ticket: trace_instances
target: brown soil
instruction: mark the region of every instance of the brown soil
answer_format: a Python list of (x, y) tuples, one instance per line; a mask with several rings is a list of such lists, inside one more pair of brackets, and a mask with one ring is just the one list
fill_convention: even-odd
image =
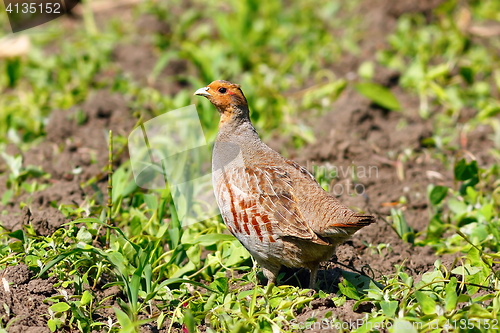
[(15, 322), (9, 327), (9, 332), (20, 332), (41, 333), (50, 332), (46, 324), (49, 305), (42, 301), (56, 293), (52, 285), (57, 281), (54, 279), (36, 279), (30, 280), (33, 276), (26, 265), (18, 265), (8, 267), (0, 273), (2, 280), (2, 288), (0, 288), (0, 301), (4, 305), (0, 310), (5, 325), (10, 318), (15, 318)]
[[(48, 236), (69, 221), (56, 207), (61, 204), (79, 206), (85, 199), (95, 196), (96, 192), (90, 188), (82, 188), (81, 184), (93, 177), (97, 177), (99, 187), (103, 190), (106, 185), (107, 175), (103, 170), (107, 164), (107, 139), (109, 128), (115, 133), (126, 136), (132, 129), (135, 121), (123, 97), (106, 91), (95, 91), (86, 102), (67, 111), (53, 111), (46, 129), (47, 135), (45, 140), (36, 147), (23, 154), (23, 166), (33, 165), (52, 175), (46, 182), (52, 186), (33, 195), (25, 194), (13, 197), (6, 206), (0, 205), (0, 211), (7, 211), (7, 215), (0, 215), (1, 226), (8, 231), (20, 230), (23, 225), (31, 224), (38, 235)], [(54, 279), (34, 279), (27, 266), (20, 265), (6, 268), (0, 275), (3, 279), (3, 288), (0, 288), (0, 303), (8, 306), (0, 308), (0, 315), (5, 326), (12, 319), (8, 332), (50, 332), (46, 324), (49, 304), (42, 302), (48, 297), (61, 294), (53, 288)], [(126, 154), (114, 155), (118, 165), (127, 159)], [(84, 120), (82, 124), (77, 124), (76, 112), (81, 112)], [(2, 177), (0, 186), (5, 187), (6, 179)], [(27, 204), (23, 209), (19, 208), (21, 203)], [(78, 167), (82, 172), (74, 172)], [(67, 294), (71, 295), (73, 291), (69, 290)], [(5, 285), (10, 285), (7, 290)]]
[[(402, 92), (398, 85), (398, 74), (379, 67), (376, 81), (390, 88), (402, 105), (403, 112), (390, 112), (375, 106), (352, 90), (345, 91), (332, 107), (332, 111), (315, 122), (318, 142), (293, 153), (291, 157), (310, 169), (314, 165), (335, 167), (342, 172), (332, 185), (345, 189), (339, 199), (344, 203), (379, 216), (378, 223), (362, 229), (352, 240), (340, 246), (337, 255), (339, 263), (361, 270), (365, 266), (370, 267), (374, 278), (394, 274), (394, 264), (404, 264), (408, 273), (417, 278), (422, 272), (430, 270), (437, 258), (430, 248), (413, 246), (402, 241), (385, 220), (392, 208), (401, 208), (411, 228), (417, 231), (425, 231), (429, 217), (426, 189), (429, 183), (451, 185), (453, 177), (440, 163), (432, 159), (422, 140), (432, 135), (432, 123), (421, 119), (417, 114), (418, 100)], [(5, 206), (0, 206), (0, 211), (5, 210), (9, 214), (0, 216), (1, 225), (10, 232), (30, 223), (39, 235), (49, 235), (67, 221), (56, 207), (61, 203), (79, 205), (88, 197), (97, 194), (92, 190), (79, 185), (96, 176), (100, 185), (105, 185), (106, 175), (103, 170), (107, 162), (107, 137), (109, 128), (123, 136), (128, 136), (136, 121), (123, 96), (112, 94), (109, 90), (94, 91), (83, 104), (66, 111), (54, 110), (46, 128), (47, 138), (35, 148), (23, 154), (23, 164), (38, 166), (51, 175), (50, 187), (31, 196), (23, 195), (14, 198)], [(4, 283), (0, 290), (0, 304), (6, 303), (10, 313), (0, 306), (0, 314), (5, 325), (12, 317), (17, 319), (9, 328), (9, 332), (48, 332), (45, 315), (49, 305), (42, 302), (45, 298), (60, 293), (52, 287), (54, 280), (36, 279), (25, 265), (6, 268), (0, 275)], [(363, 53), (358, 57), (349, 57), (337, 67), (336, 74), (344, 76), (357, 69), (358, 65), (365, 60), (373, 60), (374, 52), (385, 45), (385, 38), (393, 29), (398, 16), (407, 12), (424, 12), (431, 20), (431, 11), (441, 0), (418, 1), (402, 1), (379, 0), (365, 2), (358, 11), (367, 17), (360, 30), (368, 32), (361, 42)], [(150, 85), (164, 93), (175, 93), (184, 87), (184, 83), (174, 77), (191, 69), (183, 62), (171, 63), (165, 68), (157, 81), (149, 83), (148, 78), (158, 57), (148, 40), (139, 45), (120, 45), (112, 52), (119, 71), (128, 73), (140, 84)], [(297, 317), (298, 323), (314, 316), (320, 321), (327, 311), (343, 321), (355, 321), (371, 310), (369, 304), (352, 311), (354, 301), (349, 300), (341, 307), (334, 307), (331, 294), (327, 299), (316, 300)], [(488, 158), (483, 147), (492, 145), (487, 135), (491, 129), (483, 128), (470, 133), (468, 140), (469, 150), (485, 163)], [(319, 274), (322, 290), (334, 292), (345, 268), (330, 261)], [(168, 33), (170, 28), (147, 17), (143, 26), (152, 27), (161, 33)], [(365, 168), (364, 176), (353, 177), (347, 170), (354, 165)], [(353, 183), (365, 189), (362, 195), (349, 195), (345, 193), (347, 189), (354, 191)], [(382, 243), (390, 247), (378, 254), (372, 247)], [(118, 293), (117, 288), (101, 291), (106, 296)], [(4, 192), (6, 180), (4, 176), (0, 180), (0, 192)], [(126, 160), (126, 154), (121, 154), (115, 162), (117, 165)], [(104, 319), (115, 314), (110, 311), (100, 314)], [(452, 257), (440, 257), (445, 264), (449, 264)], [(18, 207), (21, 202), (28, 204), (23, 210)], [(398, 203), (403, 195), (407, 203)], [(78, 125), (77, 119), (86, 119)], [(405, 156), (405, 149), (412, 152)], [(0, 163), (0, 171), (6, 168)]]

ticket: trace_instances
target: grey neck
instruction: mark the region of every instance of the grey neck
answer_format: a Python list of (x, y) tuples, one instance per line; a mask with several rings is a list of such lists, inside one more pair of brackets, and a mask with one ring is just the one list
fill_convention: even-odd
[[(248, 166), (253, 165), (255, 161), (256, 155), (259, 152), (267, 151), (269, 149), (260, 139), (257, 132), (248, 118), (246, 120), (233, 118), (230, 122), (223, 123), (219, 130), (213, 153), (214, 170), (230, 164), (239, 155), (243, 159), (238, 163), (243, 163), (243, 165)], [(238, 123), (230, 123), (234, 121)]]

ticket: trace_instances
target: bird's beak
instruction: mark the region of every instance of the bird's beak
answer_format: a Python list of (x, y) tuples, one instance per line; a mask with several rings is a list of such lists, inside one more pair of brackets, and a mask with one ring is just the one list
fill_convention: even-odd
[(208, 97), (212, 95), (206, 91), (210, 88), (208, 87), (204, 87), (199, 89), (193, 94), (196, 95), (206, 97)]

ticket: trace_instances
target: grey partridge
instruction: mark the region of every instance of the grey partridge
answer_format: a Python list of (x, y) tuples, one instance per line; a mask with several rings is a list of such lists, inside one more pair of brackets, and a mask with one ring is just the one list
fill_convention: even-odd
[(354, 212), (322, 188), (307, 170), (295, 162), (285, 158), (262, 142), (250, 120), (247, 101), (239, 85), (222, 80), (217, 80), (205, 87), (198, 89), (194, 94), (206, 97), (217, 109), (220, 115), (219, 130), (213, 151), (212, 178), (216, 200), (227, 228), (243, 245), (260, 265), (269, 283), (275, 283), (281, 266), (295, 268), (304, 267), (310, 270), (310, 288), (314, 288), (318, 269), (320, 262), (329, 260), (335, 252), (337, 246), (346, 240), (359, 229), (374, 222), (374, 217)]

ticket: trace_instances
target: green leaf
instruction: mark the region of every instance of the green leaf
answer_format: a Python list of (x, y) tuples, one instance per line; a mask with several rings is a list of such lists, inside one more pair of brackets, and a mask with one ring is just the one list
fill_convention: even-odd
[(55, 332), (57, 330), (57, 326), (55, 320), (53, 319), (49, 319), (47, 323), (48, 326), (51, 331), (51, 332)]
[(180, 238), (180, 229), (176, 228), (171, 228), (173, 229), (168, 229), (168, 233), (170, 237), (171, 247), (171, 249), (175, 249), (178, 246)]
[(22, 70), (22, 66), (20, 57), (13, 57), (11, 58), (7, 58), (6, 61), (6, 70), (8, 81), (9, 87), (12, 88), (15, 86), (18, 80), (21, 76)]
[(78, 232), (77, 235), (77, 239), (82, 242), (87, 244), (91, 244), (92, 242), (92, 235), (83, 225)]
[(448, 191), (448, 187), (442, 186), (435, 186), (432, 190), (430, 194), (430, 200), (431, 204), (435, 206), (439, 204), (446, 196)]
[(373, 101), (375, 103), (387, 109), (392, 110), (400, 110), (401, 106), (396, 98), (390, 90), (378, 84), (369, 82), (359, 83), (355, 85), (355, 89), (361, 94)]
[(78, 249), (78, 248), (59, 255), (47, 263), (41, 270), (38, 274), (37, 277), (39, 277), (41, 276), (47, 271), (55, 265), (64, 259), (72, 254), (73, 254), (84, 251), (82, 250), (84, 249)]
[(479, 112), (476, 117), (480, 120), (484, 120), (488, 118), (496, 116), (499, 114), (500, 114), (500, 106), (491, 104), (489, 105), (488, 105)]
[(436, 285), (442, 284), (439, 282), (434, 282), (437, 281), (441, 280), (444, 278), (442, 272), (439, 270), (433, 270), (435, 271), (430, 271), (423, 274), (422, 273), (422, 278), (420, 283), (416, 285), (428, 284), (431, 283), (436, 283)]
[(480, 287), (477, 285), (480, 285), (484, 283), (486, 279), (487, 274), (484, 269), (480, 269), (479, 271), (473, 274), (470, 274), (465, 276), (465, 282), (469, 283), (466, 286), (467, 291), (470, 296), (474, 296), (478, 291)]
[(468, 310), (467, 311), (468, 318), (481, 318), (490, 319), (494, 318), (493, 314), (492, 314), (480, 305), (478, 304), (472, 304)]
[(479, 211), (480, 212), (482, 217), (484, 217), (484, 222), (488, 223), (491, 222), (492, 219), (495, 213), (495, 209), (492, 203), (487, 204), (483, 205)]
[(352, 299), (359, 300), (360, 300), (360, 296), (353, 284), (348, 281), (345, 278), (338, 286), (342, 294)]
[(7, 234), (10, 237), (15, 238), (23, 242), (25, 242), (25, 235), (23, 231), (24, 230), (19, 229), (19, 230), (14, 231)]
[(454, 171), (455, 179), (461, 181), (465, 181), (470, 179), (478, 175), (478, 170), (479, 172), (478, 166), (476, 161), (472, 161), (471, 163), (468, 163), (464, 160), (466, 159), (462, 159), (456, 163), (454, 169)]
[(450, 272), (453, 274), (462, 275), (464, 276), (473, 275), (477, 273), (482, 270), (482, 267), (474, 267), (469, 264), (464, 264), (466, 265), (456, 267)]
[(396, 301), (382, 301), (381, 300), (380, 305), (384, 314), (385, 315), (389, 317), (394, 317), (398, 306), (398, 302)]
[(123, 328), (131, 326), (133, 326), (132, 322), (129, 318), (126, 313), (119, 309), (115, 307), (113, 308), (114, 310), (118, 321), (122, 327)]
[(183, 320), (188, 332), (190, 333), (194, 333), (195, 331), (195, 320), (191, 310), (187, 309), (184, 314), (184, 316)]
[(83, 294), (81, 300), (81, 305), (84, 305), (89, 304), (92, 299), (92, 296), (88, 290), (86, 290)]
[(487, 226), (483, 224), (477, 225), (477, 223), (476, 222), (477, 227), (473, 228), (470, 234), (470, 240), (473, 244), (477, 245), (482, 243), (482, 242), (488, 238), (489, 234)]
[(20, 241), (16, 241), (14, 242), (8, 244), (10, 245), (8, 245), (11, 250), (16, 253), (20, 253), (24, 252), (24, 247), (22, 242)]
[(449, 66), (447, 63), (443, 63), (433, 67), (429, 68), (427, 74), (426, 73), (427, 78), (433, 80), (439, 77), (441, 77), (449, 73)]
[(455, 309), (457, 304), (458, 298), (456, 291), (457, 283), (457, 279), (453, 276), (450, 280), (450, 282), (446, 285), (445, 290), (445, 307), (446, 311), (451, 311)]
[(226, 277), (220, 277), (213, 281), (210, 285), (211, 288), (218, 291), (220, 293), (225, 294), (229, 291), (229, 287), (228, 278)]
[(493, 293), (489, 293), (491, 294), (487, 294), (476, 297), (471, 300), (474, 303), (484, 302), (488, 300), (493, 299), (496, 297), (498, 297)]
[(8, 189), (10, 190), (6, 190), (2, 196), (1, 203), (3, 206), (7, 205), (10, 200), (12, 197), (14, 193), (14, 190), (12, 189)]
[(460, 67), (459, 69), (459, 73), (464, 79), (468, 84), (472, 84), (474, 79), (474, 74), (473, 70), (469, 67)]
[(125, 274), (128, 272), (127, 267), (125, 264), (127, 264), (127, 260), (125, 258), (122, 254), (122, 253), (115, 251), (107, 253), (107, 258), (115, 267), (120, 273)]
[(395, 209), (391, 209), (391, 216), (393, 220), (393, 226), (395, 230), (401, 238), (403, 240), (409, 243), (413, 244), (414, 242), (415, 235), (413, 230), (408, 224), (404, 216), (402, 211), (400, 209), (396, 210)]
[(365, 79), (369, 79), (368, 80), (373, 78), (375, 69), (374, 63), (371, 61), (365, 61), (359, 66), (358, 71), (359, 76)]
[(246, 248), (242, 246), (239, 242), (235, 240), (233, 243), (234, 244), (231, 248), (231, 252), (229, 256), (226, 258), (224, 258), (224, 262), (223, 262), (225, 266), (229, 267), (243, 263), (246, 260), (250, 257), (250, 255)]
[(129, 195), (137, 189), (137, 184), (135, 181), (131, 181), (131, 176), (132, 170), (128, 164), (122, 164), (118, 169), (114, 171), (112, 178), (113, 184), (112, 198), (112, 202), (115, 203), (121, 198), (127, 197)]
[(420, 291), (415, 291), (414, 294), (422, 310), (426, 315), (435, 314), (436, 308), (436, 304), (434, 300), (428, 295)]
[(481, 258), (482, 253), (477, 248), (473, 247), (467, 252), (467, 258), (471, 265), (476, 266), (480, 266), (485, 264)]
[(16, 179), (18, 178), (21, 172), (23, 159), (21, 155), (15, 156), (11, 156), (1, 151), (0, 155), (2, 156), (6, 163), (9, 167), (12, 173), (12, 176)]
[[(351, 332), (362, 333), (378, 332), (377, 328), (381, 328), (385, 327), (384, 322), (387, 318), (384, 316), (380, 316), (372, 318), (371, 317), (368, 321), (363, 320), (363, 324), (357, 327), (358, 328)], [(327, 331), (340, 332), (346, 332), (351, 330), (331, 330), (325, 329), (324, 331), (329, 332)], [(322, 330), (313, 330), (316, 332), (322, 332)], [(403, 330), (399, 331), (396, 332), (403, 332)], [(364, 317), (364, 319), (366, 318), (368, 317)], [(306, 332), (308, 331), (310, 330), (306, 330)]]
[(438, 213), (439, 214), (434, 215), (432, 219), (430, 221), (428, 225), (427, 234), (427, 239), (432, 240), (441, 241), (440, 238), (443, 233), (446, 229), (445, 225), (444, 224), (441, 220), (442, 214)]
[(475, 202), (478, 196), (478, 192), (473, 189), (475, 188), (468, 186), (465, 191), (468, 197), (470, 198), (470, 202)]
[(216, 244), (225, 241), (233, 241), (235, 236), (223, 234), (207, 234), (199, 237), (191, 243), (186, 243), (189, 244), (199, 244), (203, 246), (208, 246)]
[(166, 318), (167, 318), (166, 314), (162, 311), (158, 317), (157, 320), (157, 330), (159, 331), (163, 326)]
[(448, 200), (448, 206), (450, 209), (450, 210), (456, 214), (462, 214), (467, 212), (467, 205), (462, 201), (460, 201), (454, 198), (452, 198)]
[(185, 264), (184, 264), (178, 269), (173, 273), (169, 276), (172, 278), (180, 278), (182, 277), (189, 272), (196, 271), (197, 268), (195, 264), (191, 261), (190, 261)]
[(155, 212), (158, 207), (158, 200), (156, 196), (157, 195), (149, 194), (144, 194), (144, 201), (149, 209)]
[(50, 305), (50, 310), (57, 313), (60, 312), (64, 312), (70, 309), (70, 305), (64, 302), (58, 302), (60, 303), (56, 303), (51, 306)]

